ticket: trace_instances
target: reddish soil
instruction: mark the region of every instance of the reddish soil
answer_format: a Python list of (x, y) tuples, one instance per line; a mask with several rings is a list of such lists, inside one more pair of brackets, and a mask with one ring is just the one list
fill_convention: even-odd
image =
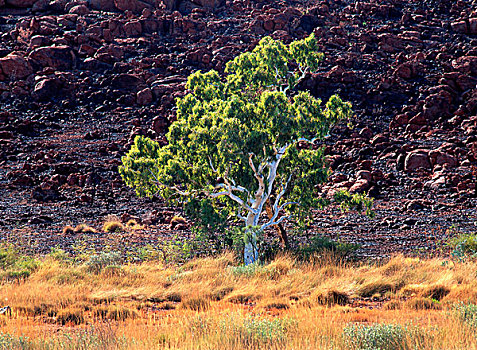
[[(368, 2), (349, 0), (303, 1), (141, 0), (0, 0), (0, 212), (0, 231), (3, 239), (28, 241), (35, 250), (43, 252), (55, 245), (69, 247), (81, 238), (60, 236), (64, 224), (90, 223), (98, 228), (107, 214), (135, 217), (149, 228), (129, 239), (153, 243), (186, 231), (168, 230), (168, 222), (179, 209), (165, 208), (161, 199), (138, 199), (121, 181), (116, 168), (135, 135), (144, 134), (163, 142), (166, 129), (174, 119), (174, 97), (184, 95), (184, 80), (194, 70), (223, 69), (226, 62), (238, 54), (251, 49), (265, 34), (288, 42), (315, 32), (326, 58), (320, 71), (308, 77), (301, 87), (324, 99), (335, 93), (352, 102), (355, 110), (354, 130), (340, 125), (326, 141), (334, 175), (323, 193), (345, 187), (354, 192), (366, 192), (376, 198), (376, 218), (372, 220), (358, 215), (341, 215), (336, 209), (317, 213), (313, 232), (323, 231), (363, 245), (361, 255), (379, 256), (395, 252), (433, 251), (451, 226), (462, 232), (475, 232), (477, 223), (477, 2), (470, 0), (372, 0)], [(90, 239), (101, 241), (104, 234), (95, 234)]]

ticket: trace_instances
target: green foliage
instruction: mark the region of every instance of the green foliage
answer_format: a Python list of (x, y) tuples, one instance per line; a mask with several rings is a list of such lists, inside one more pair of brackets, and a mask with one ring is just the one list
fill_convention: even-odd
[(340, 240), (334, 241), (327, 237), (319, 234), (314, 235), (309, 244), (298, 247), (294, 253), (299, 259), (303, 260), (307, 260), (316, 255), (319, 255), (325, 253), (334, 253), (337, 257), (348, 258), (352, 257), (356, 251), (361, 247), (357, 244), (347, 243)]
[(453, 307), (453, 311), (454, 315), (457, 319), (471, 328), (477, 333), (477, 305), (470, 303), (459, 302), (461, 303), (456, 303)]
[[(324, 148), (316, 146), (315, 141), (323, 139), (335, 124), (350, 117), (352, 113), (351, 104), (334, 95), (324, 104), (308, 92), (295, 89), (309, 72), (315, 72), (324, 55), (317, 52), (317, 41), (313, 34), (306, 38), (286, 45), (269, 37), (263, 38), (251, 52), (244, 53), (227, 63), (224, 76), (213, 70), (205, 73), (198, 71), (190, 75), (186, 86), (189, 92), (185, 97), (177, 99), (177, 119), (171, 126), (166, 136), (168, 144), (164, 146), (146, 137), (137, 136), (130, 150), (123, 158), (119, 171), (126, 184), (134, 189), (139, 196), (160, 195), (173, 203), (181, 202), (184, 206), (186, 214), (196, 220), (205, 239), (211, 231), (223, 232), (233, 217), (244, 220), (246, 227), (259, 226), (261, 231), (270, 226), (292, 218), (292, 222), (302, 226), (311, 218), (311, 209), (324, 206), (328, 202), (318, 195), (316, 186), (327, 181), (330, 172), (324, 156)], [(348, 195), (341, 193), (339, 198), (342, 208), (363, 210), (370, 216), (372, 201), (363, 195)], [(248, 230), (249, 237), (245, 239), (245, 260), (256, 260), (256, 251), (251, 249), (250, 244), (258, 245), (257, 230)], [(262, 213), (266, 205), (273, 213), (265, 222)]]
[(23, 255), (16, 249), (11, 245), (10, 245), (0, 247), (0, 278), (14, 279), (27, 278), (40, 266), (40, 262), (34, 258), (29, 256)]
[(70, 255), (65, 251), (64, 250), (57, 247), (52, 247), (49, 254), (48, 253), (48, 258), (53, 259), (51, 260), (57, 261), (65, 265), (66, 265), (72, 262), (72, 259)]
[(452, 248), (451, 255), (458, 260), (464, 260), (468, 258), (477, 258), (477, 234), (461, 234), (449, 240), (448, 245)]
[(86, 265), (89, 271), (95, 273), (99, 273), (103, 269), (110, 266), (116, 266), (120, 265), (122, 261), (121, 256), (118, 252), (100, 252), (100, 253), (92, 255), (89, 258), (87, 262), (86, 260)]
[(259, 317), (249, 317), (244, 320), (245, 339), (248, 339), (250, 343), (268, 344), (268, 345), (285, 342), (288, 332), (296, 327), (297, 324), (295, 320), (288, 318), (276, 318), (272, 320), (257, 318)]
[(365, 214), (370, 217), (374, 217), (375, 213), (372, 210), (373, 203), (373, 199), (366, 196), (366, 195), (358, 193), (354, 194), (350, 194), (347, 190), (339, 190), (334, 195), (334, 201), (339, 204), (342, 210), (345, 211), (352, 209), (359, 211), (365, 210)]
[(354, 324), (346, 326), (343, 333), (344, 342), (347, 349), (354, 350), (410, 350), (416, 348), (415, 345), (422, 344), (424, 338), (430, 336), (428, 333), (417, 327), (413, 326), (404, 326), (396, 324), (385, 324), (357, 325)]
[[(306, 148), (296, 148), (300, 139), (320, 139), (327, 135), (331, 127), (341, 119), (347, 119), (352, 114), (350, 103), (344, 102), (337, 96), (332, 96), (322, 109), (321, 102), (306, 92), (292, 91), (305, 73), (316, 69), (323, 55), (316, 52), (316, 40), (313, 35), (287, 46), (268, 37), (261, 40), (254, 50), (243, 54), (227, 63), (226, 75), (222, 78), (213, 70), (206, 73), (196, 72), (189, 77), (187, 87), (191, 92), (177, 102), (177, 121), (172, 124), (167, 135), (169, 144), (163, 147), (148, 138), (138, 136), (129, 152), (122, 160), (123, 164), (119, 169), (121, 175), (128, 185), (136, 189), (138, 195), (152, 196), (158, 192), (169, 200), (179, 193), (186, 194), (193, 198), (199, 198), (196, 213), (204, 212), (203, 198), (224, 188), (232, 181), (248, 190), (235, 194), (246, 202), (249, 194), (256, 192), (259, 186), (248, 159), (252, 153), (256, 162), (266, 163), (274, 160), (277, 156), (278, 149), (285, 146), (286, 153), (278, 170), (277, 180), (284, 183), (290, 175), (294, 186), (289, 187), (288, 200), (300, 200), (301, 206), (309, 207), (317, 203), (313, 190), (314, 185), (327, 180), (328, 170), (324, 163), (322, 149)], [(237, 209), (237, 204), (225, 196), (220, 196), (213, 202), (232, 211)]]

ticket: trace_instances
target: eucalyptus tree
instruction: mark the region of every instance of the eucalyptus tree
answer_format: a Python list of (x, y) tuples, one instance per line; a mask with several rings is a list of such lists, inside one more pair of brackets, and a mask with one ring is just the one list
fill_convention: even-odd
[[(123, 158), (119, 171), (127, 185), (134, 188), (139, 196), (151, 196), (158, 193), (165, 198), (184, 196), (188, 198), (210, 198), (223, 207), (233, 208), (237, 219), (242, 220), (249, 237), (244, 250), (244, 260), (246, 264), (257, 261), (256, 229), (264, 230), (268, 227), (280, 224), (296, 215), (310, 212), (311, 208), (319, 206), (324, 202), (316, 193), (316, 186), (326, 181), (329, 173), (322, 148), (315, 143), (329, 134), (331, 127), (343, 119), (348, 119), (352, 113), (352, 105), (333, 94), (325, 104), (306, 91), (299, 91), (298, 86), (308, 73), (316, 71), (324, 55), (317, 52), (317, 42), (313, 35), (286, 45), (269, 37), (264, 37), (252, 51), (241, 54), (227, 64), (223, 77), (215, 69), (205, 73), (198, 71), (190, 75), (187, 82), (188, 95), (177, 100), (177, 119), (171, 126), (166, 136), (168, 144), (164, 146), (146, 137), (137, 136), (132, 147)], [(287, 237), (281, 237), (286, 243)]]

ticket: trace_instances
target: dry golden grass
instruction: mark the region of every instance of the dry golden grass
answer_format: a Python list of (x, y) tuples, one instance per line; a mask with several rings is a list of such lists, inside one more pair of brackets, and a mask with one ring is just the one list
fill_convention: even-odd
[(399, 256), (382, 265), (348, 265), (330, 260), (301, 263), (285, 256), (263, 266), (238, 267), (232, 255), (226, 254), (219, 257), (193, 260), (180, 267), (166, 266), (159, 262), (153, 262), (121, 266), (121, 273), (108, 273), (107, 269), (91, 274), (85, 265), (67, 265), (48, 257), (29, 278), (17, 283), (3, 283), (0, 289), (0, 299), (12, 307), (13, 317), (0, 317), (1, 332), (19, 336), (28, 336), (33, 345), (47, 340), (57, 348), (58, 330), (71, 332), (73, 339), (82, 332), (95, 339), (91, 348), (176, 349), (348, 349), (343, 329), (350, 324), (388, 323), (421, 327), (425, 335), (419, 341), (417, 349), (477, 349), (476, 331), (457, 321), (448, 307), (459, 300), (477, 302), (477, 263), (444, 264), (440, 259), (427, 260), (411, 259)]
[(77, 225), (74, 229), (74, 233), (96, 233), (97, 231), (92, 227), (85, 224), (79, 224), (81, 225)]
[(63, 235), (70, 235), (75, 233), (74, 228), (72, 226), (68, 225), (64, 227), (62, 231)]

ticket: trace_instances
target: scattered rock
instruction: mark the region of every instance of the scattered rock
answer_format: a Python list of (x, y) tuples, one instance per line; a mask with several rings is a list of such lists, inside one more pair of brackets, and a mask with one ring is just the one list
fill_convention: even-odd
[(407, 154), (404, 163), (404, 170), (408, 171), (408, 172), (416, 170), (420, 168), (427, 169), (431, 169), (431, 163), (429, 157), (428, 151), (426, 150), (415, 150)]

